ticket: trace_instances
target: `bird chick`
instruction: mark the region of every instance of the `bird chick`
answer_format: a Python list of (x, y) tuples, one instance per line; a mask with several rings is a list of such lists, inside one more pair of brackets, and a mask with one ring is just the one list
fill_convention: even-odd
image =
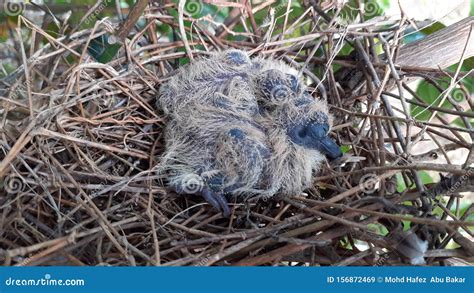
[(165, 130), (165, 150), (159, 167), (168, 173), (169, 186), (180, 194), (198, 194), (226, 216), (230, 214), (227, 197), (243, 200), (253, 197), (270, 197), (276, 194), (288, 195), (297, 194), (308, 188), (325, 155), (332, 159), (341, 156), (339, 148), (328, 136), (331, 120), (326, 103), (310, 96), (293, 68), (280, 61), (258, 57), (251, 60), (243, 50), (228, 50), (196, 61), (179, 69), (178, 73), (161, 87), (157, 107), (164, 111), (170, 121)]

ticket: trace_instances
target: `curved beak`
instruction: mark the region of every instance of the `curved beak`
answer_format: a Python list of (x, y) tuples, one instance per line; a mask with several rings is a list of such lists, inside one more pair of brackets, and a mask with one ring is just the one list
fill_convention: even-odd
[(337, 159), (343, 155), (339, 147), (332, 139), (327, 136), (321, 140), (321, 146), (320, 151), (323, 153), (331, 160)]
[(304, 147), (315, 149), (326, 155), (328, 159), (333, 160), (338, 158), (342, 156), (342, 153), (339, 147), (326, 133), (329, 126), (326, 124), (316, 123), (305, 125), (299, 124), (294, 126), (289, 130), (288, 134), (293, 142)]

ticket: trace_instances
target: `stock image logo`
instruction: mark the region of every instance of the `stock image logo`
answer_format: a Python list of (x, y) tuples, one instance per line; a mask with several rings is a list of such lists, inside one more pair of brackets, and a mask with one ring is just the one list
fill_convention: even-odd
[(188, 194), (194, 194), (200, 192), (204, 186), (204, 180), (199, 175), (195, 174), (190, 174), (182, 177), (180, 184), (182, 191)]
[[(359, 13), (359, 9), (349, 4), (344, 7), (344, 8), (340, 13), (338, 17), (339, 21), (339, 23), (344, 25), (348, 25), (354, 22), (355, 19)], [(369, 0), (364, 3), (363, 9), (365, 18), (370, 18), (375, 16), (381, 13), (381, 8), (378, 3), (374, 0)]]
[(14, 175), (9, 175), (4, 178), (3, 183), (3, 189), (9, 194), (15, 194), (20, 192), (24, 190), (25, 183), (22, 178), (19, 177)]
[[(272, 18), (276, 16), (278, 14), (283, 10), (285, 9), (286, 10), (288, 4), (288, 0), (284, 1), (281, 1), (283, 2), (272, 9), (274, 9), (273, 13), (271, 13), (264, 18), (263, 23), (262, 21), (261, 27), (266, 27), (270, 25), (272, 20)], [(273, 17), (270, 15), (271, 14), (273, 14)], [(293, 5), (292, 3), (291, 5)]]
[(359, 184), (361, 191), (367, 194), (371, 194), (374, 193), (377, 187), (378, 179), (376, 174), (370, 173), (368, 174), (366, 174), (360, 178), (359, 183)]
[(457, 102), (461, 102), (465, 100), (466, 100), (466, 95), (464, 91), (460, 89), (454, 89), (451, 94), (452, 94), (452, 98)]
[(278, 85), (280, 86), (275, 86), (270, 93), (272, 98), (276, 101), (274, 102), (283, 102), (289, 97), (291, 93), (288, 90), (286, 86)]
[(373, 1), (367, 1), (364, 6), (364, 12), (365, 16), (370, 17), (371, 17), (375, 16), (381, 12), (381, 8), (380, 7), (376, 1), (372, 0)]
[(202, 0), (196, 1), (198, 0), (193, 0), (189, 1), (186, 1), (185, 7), (184, 8), (186, 13), (192, 16), (193, 17), (195, 17), (200, 15), (203, 9), (203, 5)]
[(21, 14), (22, 14), (26, 7), (26, 2), (28, 1), (21, 1), (5, 0), (5, 1), (3, 4), (3, 11), (9, 16), (17, 16)]

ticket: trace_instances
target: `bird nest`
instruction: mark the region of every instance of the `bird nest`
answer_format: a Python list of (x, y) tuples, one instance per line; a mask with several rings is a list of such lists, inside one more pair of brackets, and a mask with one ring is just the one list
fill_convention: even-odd
[[(461, 103), (449, 95), (445, 99), (454, 106), (447, 109), (428, 105), (405, 84), (404, 78), (421, 77), (436, 85), (445, 72), (437, 69), (398, 66), (394, 56), (402, 41), (399, 35), (412, 24), (378, 18), (352, 26), (340, 22), (340, 9), (334, 6), (322, 7), (308, 4), (302, 17), (290, 21), (283, 16), (276, 21), (271, 16), (263, 25), (255, 22), (253, 13), (269, 9), (263, 4), (253, 9), (234, 7), (239, 13), (218, 28), (210, 17), (174, 16), (177, 7), (170, 3), (166, 8), (150, 5), (140, 19), (142, 25), (124, 44), (113, 59), (105, 63), (98, 62), (90, 51), (94, 44), (111, 34), (111, 22), (98, 20), (93, 29), (79, 30), (66, 36), (52, 36), (25, 17), (19, 17), (19, 34), (13, 33), (18, 50), (10, 48), (16, 69), (1, 80), (0, 223), (0, 261), (5, 265), (204, 265), (401, 265), (405, 264), (462, 265), (473, 261), (472, 226), (472, 204), (463, 210), (461, 203), (472, 189), (472, 171), (467, 160), (462, 166), (453, 164), (447, 153), (472, 148), (472, 129), (468, 122), (464, 127), (450, 124), (453, 118), (472, 119), (472, 111), (463, 111)], [(244, 50), (253, 56), (270, 57), (283, 61), (301, 72), (313, 97), (327, 100), (334, 120), (331, 136), (343, 147), (344, 157), (331, 161), (325, 161), (314, 178), (312, 186), (301, 194), (250, 201), (230, 201), (231, 216), (226, 217), (197, 196), (178, 194), (168, 188), (166, 174), (158, 172), (161, 156), (165, 150), (164, 130), (169, 120), (156, 105), (160, 87), (184, 64), (228, 48)], [(417, 120), (410, 115), (410, 104), (427, 109), (432, 117), (428, 120)], [(231, 30), (242, 19), (250, 21), (244, 33)], [(161, 27), (167, 27), (177, 40), (156, 33)], [(439, 172), (443, 175), (427, 182), (422, 176)], [(347, 53), (340, 51), (345, 44), (352, 49)], [(187, 38), (177, 37), (185, 30)], [(377, 57), (377, 45), (383, 52)]]

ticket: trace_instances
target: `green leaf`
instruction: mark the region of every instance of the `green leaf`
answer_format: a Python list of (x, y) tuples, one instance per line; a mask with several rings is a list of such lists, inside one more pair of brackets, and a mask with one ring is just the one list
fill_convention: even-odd
[[(458, 118), (457, 118), (450, 123), (451, 125), (459, 127), (466, 128), (466, 126), (463, 121), (459, 116)], [(470, 121), (471, 127), (473, 127), (474, 129), (474, 119), (472, 118), (468, 118), (469, 123)]]
[(434, 23), (427, 27), (422, 29), (421, 32), (426, 35), (428, 35), (438, 31), (446, 27), (445, 25), (439, 22), (434, 22)]
[(407, 231), (410, 230), (411, 226), (411, 221), (406, 220), (402, 220), (403, 227), (403, 231)]
[(407, 34), (403, 39), (405, 44), (421, 39), (428, 35), (440, 30), (441, 29), (445, 28), (445, 25), (439, 22), (436, 22), (431, 25), (425, 28), (424, 28), (420, 31), (413, 31)]
[[(442, 93), (438, 91), (438, 89), (431, 84), (425, 81), (421, 81), (417, 89), (416, 93), (422, 100), (425, 104), (432, 106), (439, 107), (442, 99)], [(411, 112), (411, 116), (417, 120), (425, 121), (428, 120), (431, 115), (431, 110), (420, 106), (410, 105)], [(441, 106), (442, 107), (448, 109), (452, 109), (453, 107), (446, 99)], [(442, 85), (443, 90), (447, 88), (447, 84), (448, 79), (445, 78), (444, 81), (446, 81)]]
[(350, 151), (351, 150), (351, 146), (349, 145), (342, 145), (340, 148), (343, 153), (346, 153)]
[(435, 215), (439, 217), (440, 217), (444, 214), (444, 210), (442, 209), (438, 206), (434, 208), (432, 212)]
[[(435, 101), (439, 96), (439, 92), (435, 87), (428, 83), (424, 81), (422, 81), (417, 88), (416, 93), (426, 104), (431, 105), (437, 106), (437, 102), (436, 104)], [(431, 115), (431, 111), (423, 107), (418, 106), (414, 105), (411, 105), (411, 116), (417, 120), (421, 120), (426, 121)]]
[[(467, 72), (473, 68), (474, 62), (474, 57), (469, 57), (471, 58), (466, 59), (463, 61), (463, 65), (461, 67), (461, 71), (466, 72)], [(459, 63), (457, 63), (448, 67), (448, 71), (449, 70), (454, 72), (456, 70)]]
[(121, 46), (121, 43), (109, 43), (110, 37), (107, 33), (90, 41), (90, 43), (87, 49), (90, 55), (99, 62), (106, 63), (110, 61), (114, 58)]
[[(459, 212), (460, 216), (464, 216), (466, 212), (471, 205), (471, 204), (468, 199), (460, 202)], [(450, 210), (454, 215), (456, 212), (457, 202), (455, 201), (453, 205), (451, 206)], [(467, 217), (474, 218), (474, 213)]]
[(423, 184), (427, 184), (434, 183), (434, 179), (425, 171), (422, 171), (418, 172), (418, 173)]
[[(408, 188), (407, 187), (400, 172), (396, 174), (397, 182), (397, 192), (402, 192), (406, 190)], [(424, 171), (419, 171), (418, 174), (423, 184), (429, 184), (434, 182), (434, 180), (428, 173)], [(415, 185), (413, 182), (410, 187), (409, 185), (409, 188), (413, 188)], [(403, 204), (407, 204), (407, 201), (406, 203)]]
[(377, 223), (372, 223), (367, 225), (369, 229), (376, 231), (377, 234), (382, 236), (386, 236), (389, 232), (385, 226), (381, 224)]
[(401, 192), (405, 191), (407, 187), (406, 186), (404, 179), (403, 181), (403, 177), (400, 172), (396, 174), (397, 182), (397, 192), (401, 193)]

